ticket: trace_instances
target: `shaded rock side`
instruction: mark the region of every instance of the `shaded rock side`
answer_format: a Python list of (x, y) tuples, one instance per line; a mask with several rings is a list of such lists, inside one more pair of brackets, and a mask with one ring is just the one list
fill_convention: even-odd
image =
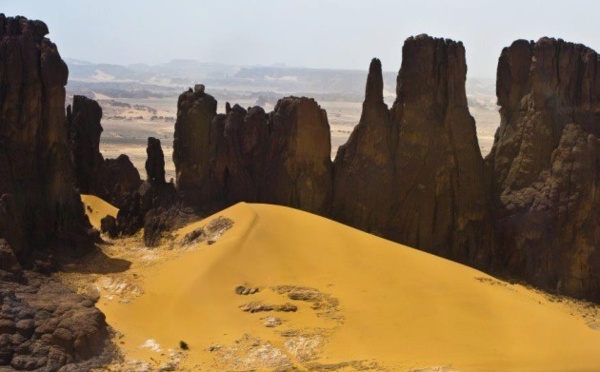
[(100, 174), (103, 186), (102, 193), (107, 201), (119, 208), (125, 205), (127, 198), (137, 190), (142, 182), (138, 171), (127, 155), (121, 154), (115, 159), (105, 159)]
[(237, 105), (229, 106), (226, 114), (214, 115), (212, 121), (208, 121), (217, 102), (205, 93), (200, 94), (189, 91), (181, 95), (178, 116), (190, 131), (186, 136), (201, 142), (202, 149), (196, 148), (191, 160), (180, 155), (189, 152), (192, 140), (188, 144), (177, 138), (174, 144), (174, 156), (178, 180), (178, 192), (183, 201), (197, 208), (208, 210), (220, 208), (240, 201), (273, 203), (289, 206), (324, 215), (329, 214), (331, 199), (331, 185), (330, 134), (326, 113), (314, 100), (302, 97), (286, 97), (278, 102), (273, 112), (267, 114), (259, 107), (245, 109)]
[(103, 167), (104, 159), (100, 151), (100, 139), (103, 129), (100, 122), (102, 117), (102, 109), (96, 101), (76, 94), (73, 98), (73, 105), (67, 107), (67, 119), (71, 134), (76, 186), (82, 194), (94, 194), (100, 196), (104, 196), (104, 191), (102, 187), (98, 182), (100, 170)]
[(333, 214), (334, 218), (359, 228), (429, 252), (480, 267), (486, 267), (494, 239), (483, 175), (483, 164), (478, 145), (474, 121), (468, 110), (465, 89), (466, 72), (465, 51), (462, 43), (420, 35), (406, 40), (403, 49), (403, 58), (397, 81), (397, 97), (392, 108), (388, 112), (382, 98), (382, 83), (380, 62), (375, 59), (371, 64), (361, 120), (348, 141), (338, 152), (334, 164)]
[[(65, 86), (67, 82), (68, 70), (55, 45), (44, 37), (48, 32), (47, 26), (41, 21), (30, 21), (23, 17), (6, 17), (0, 13), (0, 115), (0, 237), (7, 239), (20, 261), (29, 261), (32, 255), (49, 248), (49, 243), (58, 239), (73, 239), (84, 236), (88, 226), (80, 199), (73, 186), (74, 179), (65, 114)], [(73, 253), (82, 246), (75, 244), (64, 249)]]
[[(289, 206), (323, 215), (330, 213), (331, 187), (330, 133), (326, 114), (314, 100), (302, 97), (287, 97), (278, 101), (273, 112), (267, 114), (259, 107), (251, 108), (247, 111), (236, 104), (226, 116), (221, 116), (215, 119), (217, 151), (215, 174), (216, 188), (223, 191), (225, 201), (230, 205), (239, 201), (264, 202)], [(219, 120), (224, 120), (224, 125), (219, 125)]]
[[(175, 203), (176, 199), (176, 192), (174, 184), (165, 182), (164, 155), (159, 138), (148, 137), (146, 165), (147, 178), (134, 193), (126, 198), (123, 207), (119, 210), (116, 221), (106, 221), (104, 231), (113, 237), (120, 235), (134, 235), (144, 226), (144, 239), (147, 246), (155, 246), (159, 244), (161, 233), (168, 229), (176, 219), (177, 211)], [(167, 213), (172, 208), (173, 212)]]
[(165, 184), (165, 167), (164, 154), (162, 149), (160, 140), (153, 137), (149, 137), (147, 147), (147, 159), (145, 163), (145, 167), (147, 174), (147, 179), (149, 183), (156, 184)]
[(524, 279), (538, 286), (577, 297), (600, 300), (600, 213), (600, 197), (596, 191), (600, 173), (600, 151), (598, 139), (600, 126), (600, 58), (594, 51), (582, 45), (549, 38), (543, 38), (536, 42), (519, 40), (503, 50), (499, 59), (497, 74), (497, 96), (500, 107), (501, 124), (496, 134), (494, 146), (485, 161), (495, 212), (496, 225), (500, 235), (502, 250), (498, 252), (498, 266), (510, 274)]
[(136, 192), (141, 183), (140, 174), (126, 155), (121, 155), (116, 159), (105, 159), (100, 152), (100, 140), (103, 129), (101, 125), (102, 109), (96, 101), (83, 96), (75, 95), (73, 99), (73, 105), (67, 108), (67, 119), (70, 130), (73, 161), (75, 170), (75, 184), (81, 193), (95, 195), (120, 208), (124, 206), (126, 197)]
[(391, 119), (389, 110), (383, 99), (383, 82), (381, 62), (377, 59), (373, 59), (370, 65), (361, 117), (359, 122), (352, 132), (346, 144), (339, 147), (333, 166), (333, 191), (334, 189), (332, 216), (339, 221), (378, 235), (383, 235), (386, 231), (391, 213), (391, 202), (396, 174), (394, 162), (394, 142), (391, 137), (392, 133)]
[(198, 205), (212, 199), (209, 175), (210, 163), (213, 158), (211, 154), (211, 123), (216, 114), (217, 102), (213, 97), (205, 93), (203, 88), (195, 91), (190, 90), (179, 95), (177, 118), (175, 125), (173, 151), (173, 160), (176, 170), (176, 177), (177, 191), (181, 199), (191, 205)]
[(88, 360), (107, 351), (108, 333), (104, 315), (94, 306), (94, 301), (75, 294), (64, 286), (45, 276), (21, 270), (28, 267), (47, 274), (66, 259), (89, 252), (92, 248), (92, 237), (87, 233), (91, 226), (85, 215), (80, 198), (74, 187), (75, 179), (65, 109), (65, 87), (68, 71), (54, 44), (44, 37), (49, 31), (42, 21), (30, 21), (23, 17), (7, 17), (0, 13), (0, 284), (0, 369), (57, 371), (68, 365), (64, 370), (89, 370), (108, 361), (110, 354), (102, 361), (92, 362)]

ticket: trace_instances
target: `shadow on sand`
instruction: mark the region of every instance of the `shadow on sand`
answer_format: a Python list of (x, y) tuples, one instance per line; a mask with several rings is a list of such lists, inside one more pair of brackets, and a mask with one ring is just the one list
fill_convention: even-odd
[(71, 273), (94, 274), (107, 274), (120, 273), (128, 270), (131, 266), (131, 262), (127, 260), (119, 258), (113, 258), (108, 256), (95, 244), (90, 250), (90, 252), (61, 266), (61, 271)]

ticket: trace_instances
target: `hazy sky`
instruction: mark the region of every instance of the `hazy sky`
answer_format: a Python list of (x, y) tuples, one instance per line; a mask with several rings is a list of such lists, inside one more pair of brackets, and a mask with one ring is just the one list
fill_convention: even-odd
[(41, 19), (49, 25), (51, 40), (57, 43), (62, 56), (96, 62), (125, 64), (142, 62), (152, 64), (166, 62), (172, 59), (193, 59), (205, 62), (217, 62), (246, 65), (284, 63), (288, 65), (321, 68), (338, 68), (366, 70), (372, 57), (381, 58), (385, 70), (396, 71), (400, 67), (402, 43), (407, 37), (421, 33), (464, 41), (470, 77), (494, 77), (497, 59), (503, 47), (520, 38), (536, 40), (542, 36), (551, 36), (582, 43), (600, 51), (600, 1), (560, 0), (498, 0), (408, 1), (374, 0), (259, 0), (203, 1), (159, 0), (0, 0), (0, 11), (8, 15), (23, 15), (31, 19)]

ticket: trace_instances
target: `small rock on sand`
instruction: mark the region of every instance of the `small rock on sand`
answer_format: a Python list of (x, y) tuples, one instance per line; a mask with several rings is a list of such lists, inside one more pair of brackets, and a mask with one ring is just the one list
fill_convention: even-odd
[(265, 317), (267, 318), (263, 318), (263, 324), (265, 327), (272, 328), (276, 327), (282, 324), (282, 320), (280, 318), (274, 317)]

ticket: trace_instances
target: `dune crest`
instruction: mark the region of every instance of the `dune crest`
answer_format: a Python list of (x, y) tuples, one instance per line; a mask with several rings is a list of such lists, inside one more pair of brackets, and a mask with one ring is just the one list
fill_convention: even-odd
[[(155, 367), (170, 363), (182, 370), (269, 370), (291, 368), (323, 370), (411, 370), (430, 367), (445, 371), (562, 371), (591, 370), (600, 364), (597, 348), (600, 332), (587, 325), (584, 317), (569, 315), (573, 308), (524, 287), (502, 282), (474, 269), (382, 239), (318, 216), (281, 206), (239, 203), (207, 219), (185, 227), (176, 233), (175, 244), (183, 249), (177, 256), (162, 260), (160, 255), (174, 252), (163, 245), (153, 251), (158, 257), (152, 265), (133, 265), (131, 272), (144, 293), (122, 304), (117, 297), (102, 296), (97, 306), (107, 315), (107, 321), (123, 336), (119, 341), (131, 366), (146, 363)], [(199, 227), (208, 225), (218, 217), (234, 220), (233, 226), (211, 242), (183, 244), (185, 236)], [(189, 350), (179, 348), (182, 341)]]

